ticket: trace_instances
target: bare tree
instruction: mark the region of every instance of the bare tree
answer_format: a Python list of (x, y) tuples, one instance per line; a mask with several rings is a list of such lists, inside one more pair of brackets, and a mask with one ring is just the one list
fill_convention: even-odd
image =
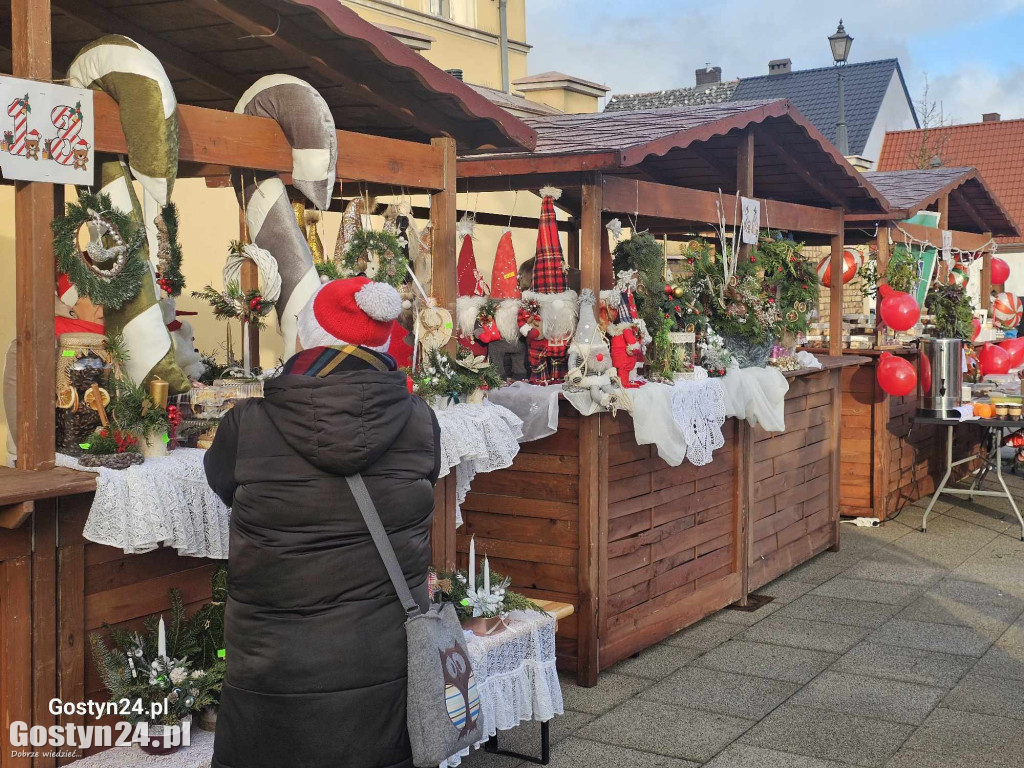
[(949, 137), (945, 132), (935, 130), (952, 124), (952, 121), (947, 121), (943, 110), (942, 103), (932, 100), (930, 96), (930, 81), (926, 72), (921, 96), (915, 104), (915, 108), (921, 125), (921, 142), (917, 149), (910, 153), (910, 160), (916, 169), (925, 169), (943, 164), (942, 154)]

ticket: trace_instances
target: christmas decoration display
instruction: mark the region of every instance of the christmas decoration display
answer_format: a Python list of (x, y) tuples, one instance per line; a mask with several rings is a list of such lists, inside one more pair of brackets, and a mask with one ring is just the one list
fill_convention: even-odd
[(724, 341), (712, 328), (708, 327), (703, 335), (699, 345), (701, 361), (709, 377), (715, 378), (725, 375), (734, 362), (734, 359), (726, 346)]
[(879, 287), (879, 293), (882, 298), (879, 307), (879, 314), (888, 327), (896, 331), (906, 331), (913, 327), (918, 321), (920, 317), (920, 309), (913, 297), (908, 293), (892, 289), (889, 285), (884, 284)]
[[(627, 389), (639, 387), (643, 382), (634, 380), (633, 375), (637, 364), (645, 361), (641, 340), (641, 331), (637, 323), (637, 311), (632, 289), (636, 284), (636, 278), (629, 272), (620, 273), (619, 290), (606, 299), (602, 309), (602, 329), (609, 338), (611, 363), (616, 372), (620, 386)], [(663, 335), (663, 329), (659, 329), (659, 335)]]
[(490, 299), (496, 304), (493, 317), (500, 337), (488, 343), (488, 358), (504, 378), (520, 380), (527, 377), (525, 349), (517, 320), (521, 302), (521, 294), (518, 283), (518, 272), (511, 231), (506, 230), (499, 239), (492, 270)]
[(917, 257), (903, 243), (897, 243), (892, 248), (885, 275), (879, 275), (876, 261), (866, 262), (857, 272), (858, 276), (862, 278), (863, 284), (860, 291), (867, 297), (878, 297), (879, 289), (883, 281), (893, 290), (909, 293), (913, 291), (918, 282), (920, 265)]
[(207, 286), (201, 291), (193, 292), (193, 296), (207, 301), (213, 310), (215, 318), (219, 320), (236, 319), (255, 328), (261, 329), (265, 327), (265, 318), (274, 307), (276, 302), (267, 299), (256, 289), (243, 292), (236, 281), (227, 284), (223, 291), (218, 291), (211, 286)]
[(84, 443), (80, 444), (83, 454), (78, 460), (81, 465), (88, 467), (102, 467), (118, 470), (126, 469), (131, 466), (143, 463), (144, 458), (138, 447), (138, 438), (122, 431), (106, 427), (98, 430)]
[(62, 334), (60, 341), (60, 354), (58, 358), (57, 386), (56, 449), (64, 454), (75, 455), (81, 452), (81, 444), (89, 442), (89, 436), (105, 422), (110, 399), (111, 366), (105, 337), (96, 334)]
[(966, 287), (969, 278), (967, 266), (957, 263), (950, 270), (947, 279), (950, 285), (955, 285), (961, 287)]
[(907, 359), (883, 352), (876, 367), (876, 377), (880, 387), (889, 395), (898, 397), (907, 395), (914, 391), (917, 385), (917, 373), (913, 365)]
[(504, 381), (483, 355), (475, 356), (468, 350), (460, 349), (455, 359), (445, 349), (435, 348), (425, 352), (421, 368), (409, 374), (413, 383), (413, 392), (428, 401), (439, 406), (478, 401), (489, 391), (503, 386)]
[(408, 262), (404, 254), (404, 243), (395, 234), (382, 230), (375, 230), (359, 229), (349, 242), (341, 263), (346, 276), (355, 276), (363, 272), (372, 280), (398, 288), (408, 281)]
[[(179, 294), (184, 284), (180, 271), (181, 252), (177, 240), (177, 211), (169, 204), (177, 172), (178, 152), (178, 128), (177, 103), (171, 83), (155, 55), (125, 36), (107, 35), (82, 48), (67, 70), (69, 86), (105, 91), (119, 104), (121, 126), (128, 144), (127, 165), (121, 158), (111, 158), (99, 164), (100, 193), (110, 199), (110, 207), (129, 212), (134, 224), (146, 234), (139, 253), (149, 273), (132, 299), (117, 307), (105, 307), (104, 319), (107, 329), (122, 336), (131, 353), (126, 373), (137, 383), (144, 383), (154, 376), (169, 382), (175, 392), (185, 391), (190, 383), (176, 361), (173, 344), (159, 305), (161, 290), (169, 296)], [(132, 184), (132, 178), (138, 181), (143, 193), (140, 201)]]
[(549, 187), (540, 189), (542, 199), (535, 259), (530, 291), (523, 291), (523, 303), (517, 317), (521, 335), (525, 336), (528, 352), (529, 381), (535, 384), (561, 383), (566, 373), (569, 342), (575, 329), (578, 298), (576, 292), (568, 288), (553, 202), (560, 197), (562, 191)]
[[(234, 112), (273, 119), (279, 124), (293, 151), (292, 186), (317, 209), (324, 210), (328, 207), (335, 182), (337, 157), (337, 136), (333, 117), (327, 103), (311, 85), (290, 75), (278, 74), (262, 77), (242, 95)], [(284, 341), (284, 359), (291, 357), (295, 350), (297, 316), (321, 284), (309, 244), (299, 225), (283, 180), (276, 174), (263, 171), (235, 171), (232, 175), (233, 186), (243, 209), (251, 242), (271, 253), (276, 260), (281, 279), (281, 293), (275, 304), (279, 325)]]
[[(843, 253), (843, 264), (842, 281), (844, 285), (848, 283), (857, 275), (858, 271), (863, 265), (863, 256), (860, 251), (852, 248), (846, 248)], [(816, 272), (821, 285), (827, 288), (831, 286), (831, 254), (819, 261)]]
[(972, 323), (971, 342), (976, 341), (982, 330), (982, 325), (981, 321), (978, 317), (974, 316), (972, 319)]
[(628, 399), (622, 391), (621, 374), (614, 365), (612, 351), (599, 326), (595, 310), (596, 298), (591, 290), (585, 289), (581, 292), (579, 318), (575, 335), (569, 349), (568, 363), (569, 369), (563, 388), (573, 392), (589, 391), (594, 403), (615, 413), (621, 406), (629, 410)]
[(475, 219), (467, 212), (460, 219), (457, 224), (457, 236), (462, 239), (456, 267), (456, 275), (458, 295), (456, 302), (456, 313), (459, 344), (477, 355), (486, 354), (486, 348), (483, 341), (476, 338), (476, 330), (479, 320), (480, 310), (486, 300), (486, 296), (489, 290), (477, 266), (473, 241), (475, 226)]
[(1017, 328), (1021, 321), (1024, 310), (1021, 299), (1012, 293), (1001, 292), (994, 298), (992, 305), (992, 316), (993, 324), (998, 328), (1008, 330)]
[(485, 635), (494, 632), (512, 611), (541, 611), (540, 607), (524, 596), (509, 589), (511, 578), (490, 569), (488, 556), (484, 556), (481, 572), (477, 572), (476, 562), (475, 537), (471, 538), (467, 573), (459, 570), (431, 574), (429, 580), (431, 601), (453, 604), (460, 620), (466, 625), (474, 619), (491, 619), (489, 623), (480, 622), (468, 624), (476, 634)]
[[(942, 285), (939, 281), (935, 281), (927, 295), (925, 302), (925, 307), (928, 313), (933, 315), (937, 336), (941, 338), (957, 338), (965, 340), (973, 336), (973, 309), (970, 298), (966, 291), (966, 284), (950, 284)], [(885, 306), (883, 301), (883, 312)]]
[(1003, 374), (1007, 373), (1010, 368), (1010, 355), (1005, 349), (990, 343), (985, 343), (978, 354), (979, 358), (979, 367), (982, 375)]
[(1003, 285), (1009, 279), (1010, 273), (1010, 268), (1007, 262), (1001, 258), (993, 257), (991, 261), (990, 273), (992, 285)]
[(1024, 338), (1015, 338), (1011, 339), (1007, 339), (999, 343), (999, 346), (1006, 350), (1010, 356), (1010, 369), (1016, 368), (1024, 364)]

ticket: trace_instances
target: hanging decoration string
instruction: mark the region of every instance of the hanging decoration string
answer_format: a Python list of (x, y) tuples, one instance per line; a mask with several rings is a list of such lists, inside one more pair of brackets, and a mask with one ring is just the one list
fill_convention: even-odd
[[(984, 252), (989, 251), (994, 257), (999, 245), (991, 238), (978, 249), (967, 250), (955, 248), (950, 248), (956, 262), (962, 265), (968, 265)], [(937, 245), (926, 239), (923, 240), (914, 236), (901, 227), (899, 222), (893, 222), (893, 226), (904, 236), (906, 245), (911, 247), (916, 246), (922, 249), (932, 249), (941, 253), (943, 249), (941, 243)]]

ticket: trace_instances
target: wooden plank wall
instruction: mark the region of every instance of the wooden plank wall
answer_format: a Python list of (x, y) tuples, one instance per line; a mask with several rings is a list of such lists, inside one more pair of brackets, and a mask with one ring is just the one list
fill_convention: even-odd
[(842, 515), (859, 516), (872, 516), (874, 512), (873, 483), (877, 474), (875, 444), (876, 410), (886, 404), (878, 399), (874, 364), (867, 364), (862, 366), (841, 369), (842, 393), (842, 437), (840, 444), (841, 478), (840, 483), (840, 511)]
[[(579, 549), (579, 438), (580, 416), (564, 401), (560, 408), (558, 432), (545, 439), (524, 443), (512, 466), (504, 470), (478, 475), (462, 507), (464, 523), (457, 536), (458, 568), (466, 569), (470, 536), (476, 535), (476, 555), (488, 554), (493, 569), (511, 577), (514, 589), (532, 597), (570, 603), (578, 609)], [(576, 670), (578, 614), (560, 621), (557, 642), (559, 665), (568, 670)]]
[[(839, 372), (825, 371), (820, 373), (791, 379), (786, 401), (786, 432), (769, 434), (759, 427), (754, 428), (752, 467), (754, 484), (750, 508), (749, 589), (753, 591), (838, 542), (837, 518), (830, 499), (839, 484), (834, 476), (833, 445), (836, 398), (835, 377)], [(846, 437), (844, 424), (843, 442)]]
[(737, 565), (737, 542), (738, 424), (730, 419), (725, 426), (726, 446), (715, 452), (713, 462), (699, 468), (687, 462), (672, 468), (658, 457), (654, 445), (638, 446), (629, 415), (622, 414), (609, 421), (602, 439), (607, 441), (608, 520), (605, 531), (607, 556), (601, 571), (602, 595), (607, 595), (601, 609), (600, 664), (602, 670), (741, 598), (741, 585)]

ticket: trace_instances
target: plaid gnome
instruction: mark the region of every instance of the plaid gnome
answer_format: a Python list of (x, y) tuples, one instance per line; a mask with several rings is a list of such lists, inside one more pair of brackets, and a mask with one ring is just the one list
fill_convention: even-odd
[(561, 191), (550, 187), (541, 188), (542, 203), (538, 229), (538, 235), (531, 290), (523, 292), (523, 306), (518, 315), (521, 334), (526, 338), (528, 350), (529, 382), (535, 384), (562, 383), (567, 371), (568, 346), (577, 325), (578, 299), (576, 292), (568, 289), (553, 202), (561, 195)]

